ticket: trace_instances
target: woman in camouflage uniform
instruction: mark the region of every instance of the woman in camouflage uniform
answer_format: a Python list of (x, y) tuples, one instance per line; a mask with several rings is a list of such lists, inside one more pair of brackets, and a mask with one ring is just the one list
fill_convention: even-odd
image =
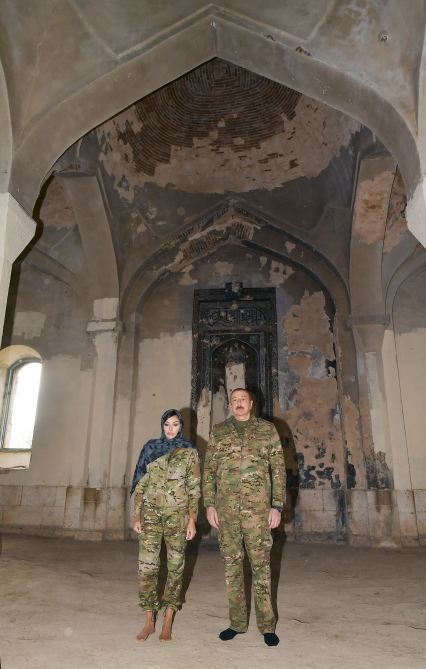
[(164, 538), (167, 550), (168, 576), (163, 598), (163, 604), (165, 611), (160, 640), (166, 641), (171, 639), (171, 630), (174, 613), (180, 606), (180, 596), (184, 566), (186, 541), (194, 538), (196, 531), (196, 522), (200, 492), (200, 470), (198, 454), (195, 447), (182, 437), (183, 420), (179, 411), (172, 409), (165, 411), (161, 419), (161, 438), (147, 441), (142, 450), (135, 470), (131, 492), (135, 492), (133, 528), (139, 535), (139, 598), (141, 607), (146, 613), (145, 625), (136, 638), (143, 641), (155, 631), (155, 616), (160, 607), (157, 590), (158, 586), (159, 558), (162, 539)]

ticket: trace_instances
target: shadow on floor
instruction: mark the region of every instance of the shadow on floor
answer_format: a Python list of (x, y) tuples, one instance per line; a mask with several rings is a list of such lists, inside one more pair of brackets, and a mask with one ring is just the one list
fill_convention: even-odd
[[(205, 537), (201, 532), (196, 535), (193, 541), (188, 542), (186, 550), (181, 600), (184, 605), (187, 591), (191, 582), (201, 546), (208, 551), (219, 551), (217, 536)], [(271, 567), (271, 591), (273, 611), (278, 621), (278, 612), (277, 601), (278, 589), (281, 572), (282, 558), (284, 547), (286, 540), (286, 533), (280, 528), (272, 532), (273, 540), (270, 563)], [(244, 577), (245, 595), (248, 614), (248, 620), (251, 614), (252, 572), (246, 551), (243, 564), (244, 572)], [(165, 544), (163, 540), (160, 555), (160, 567), (158, 583), (158, 592), (161, 600), (165, 588), (167, 577), (167, 556)]]

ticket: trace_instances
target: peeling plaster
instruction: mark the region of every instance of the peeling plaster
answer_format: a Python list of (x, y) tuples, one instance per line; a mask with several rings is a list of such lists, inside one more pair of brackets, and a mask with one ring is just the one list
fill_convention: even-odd
[(355, 208), (354, 232), (357, 239), (368, 246), (384, 239), (384, 227), (388, 212), (390, 192), (394, 178), (394, 172), (388, 171), (383, 171), (372, 179), (365, 179), (358, 184)]
[(210, 390), (206, 387), (202, 389), (197, 407), (197, 444), (205, 445), (208, 441), (210, 432), (211, 417), (210, 413), (211, 401)]
[(234, 268), (234, 264), (224, 261), (217, 261), (219, 262), (215, 262), (213, 266), (215, 273), (222, 277), (226, 277), (231, 276)]
[(206, 138), (193, 138), (192, 146), (171, 145), (169, 163), (156, 164), (154, 175), (148, 175), (137, 169), (137, 158), (132, 147), (124, 138), (129, 125), (134, 128), (137, 116), (133, 107), (100, 126), (96, 131), (101, 150), (99, 158), (106, 171), (113, 179), (114, 187), (122, 198), (130, 203), (134, 201), (136, 190), (151, 181), (161, 187), (173, 186), (186, 192), (203, 193), (247, 192), (257, 188), (272, 190), (287, 182), (303, 177), (312, 178), (318, 176), (351, 140), (351, 136), (361, 128), (355, 120), (305, 96), (301, 96), (295, 110), (295, 118), (290, 121), (282, 114), (282, 129), (256, 146), (246, 149), (241, 141), (231, 146), (222, 145), (219, 151), (217, 145), (218, 139), (217, 130), (208, 131)]
[(305, 353), (295, 353), (290, 356), (289, 363), (290, 367), (295, 373), (299, 378), (304, 376), (308, 376), (311, 366), (311, 357)]
[(124, 128), (128, 125), (134, 128), (135, 132), (142, 130), (142, 124), (136, 115), (134, 107), (131, 107), (95, 130), (101, 147), (101, 150), (99, 158), (107, 172), (114, 180), (114, 186), (121, 197), (131, 203), (134, 199), (134, 193), (135, 189), (140, 183), (135, 170), (131, 169), (131, 162), (133, 159), (133, 152), (121, 141), (116, 139)]
[(382, 489), (392, 489), (394, 486), (392, 473), (386, 461), (386, 453), (380, 451), (375, 454), (375, 471), (377, 478), (377, 488)]
[[(291, 280), (278, 285), (276, 290), (279, 325), (278, 343), (279, 349), (279, 400), (282, 406), (278, 409), (278, 400), (274, 406), (274, 415), (282, 435), (284, 422), (288, 424), (289, 456), (287, 467), (293, 486), (300, 480), (304, 487), (327, 488), (346, 486), (346, 463), (342, 431), (345, 415), (340, 408), (335, 364), (334, 339), (330, 321), (330, 307), (325, 295), (313, 278), (295, 266)], [(144, 305), (146, 316), (141, 335), (171, 331), (177, 327), (190, 330), (192, 322), (192, 286), (181, 287), (171, 273), (155, 290)], [(216, 249), (207, 262), (200, 259), (192, 264), (191, 277), (197, 280), (199, 287), (223, 285), (223, 278), (218, 285), (216, 269), (232, 269), (232, 276), (241, 275), (251, 282), (256, 272), (260, 275), (259, 286), (270, 286), (270, 259), (265, 256), (266, 263), (257, 254), (248, 259), (244, 246), (224, 246)], [(207, 441), (210, 425), (223, 420), (227, 413), (226, 388), (234, 383), (244, 386), (244, 370), (233, 367), (224, 370), (222, 378), (213, 396), (205, 388), (197, 408), (198, 426), (198, 443), (202, 446)], [(355, 409), (353, 439), (349, 442), (350, 450), (356, 450), (356, 413)], [(358, 466), (354, 464), (357, 487), (362, 479)], [(182, 247), (178, 243), (169, 250), (175, 256)], [(356, 453), (348, 460), (353, 465), (358, 457)], [(151, 315), (163, 310), (161, 319)], [(281, 270), (287, 263), (279, 263)], [(263, 263), (263, 272), (258, 271)], [(299, 461), (294, 460), (299, 453)]]
[(241, 388), (246, 387), (246, 370), (245, 363), (231, 361), (226, 364), (225, 370), (226, 378), (226, 389), (229, 397), (233, 390), (237, 388)]
[(137, 210), (135, 210), (130, 213), (129, 220), (129, 230), (132, 240), (136, 239), (140, 235), (150, 230), (143, 215)]
[(357, 486), (362, 488), (366, 486), (365, 462), (363, 456), (361, 440), (358, 427), (359, 421), (359, 412), (355, 404), (349, 396), (344, 396), (342, 402), (342, 408), (344, 429), (347, 476), (347, 487), (352, 488)]
[(194, 265), (190, 265), (185, 267), (185, 268), (181, 270), (181, 277), (179, 280), (179, 285), (186, 286), (196, 285), (198, 282), (197, 280), (191, 277), (191, 272), (194, 268)]
[[(325, 310), (325, 298), (323, 292), (316, 292), (310, 295), (306, 290), (302, 299), (300, 305), (294, 305), (289, 313), (284, 320), (284, 329), (287, 339), (287, 344), (290, 351), (295, 351), (300, 350), (312, 352), (315, 346), (322, 351), (326, 359), (331, 360), (335, 359), (332, 334), (330, 330), (330, 322)], [(312, 341), (312, 335), (313, 329), (315, 332), (315, 345)]]
[(339, 487), (343, 484), (342, 477), (343, 468), (342, 455), (342, 441), (340, 427), (335, 425), (333, 418), (338, 402), (337, 383), (335, 378), (323, 379), (314, 379), (304, 376), (297, 385), (297, 393), (294, 403), (294, 407), (286, 413), (285, 417), (292, 431), (298, 455), (303, 465), (300, 473), (301, 487), (314, 487), (324, 485), (326, 481), (330, 482), (331, 487)]
[(168, 243), (168, 246), (176, 245), (178, 249), (175, 256), (169, 264), (158, 267), (153, 272), (159, 275), (166, 270), (173, 272), (179, 272), (188, 261), (195, 260), (206, 254), (214, 248), (230, 239), (243, 240), (252, 239), (258, 225), (240, 219), (233, 214), (221, 218), (207, 229), (196, 229), (191, 231), (185, 241), (181, 239), (176, 239)]
[(291, 406), (283, 415), (293, 433), (299, 471), (300, 488), (314, 488), (325, 486), (339, 489), (344, 482), (343, 444), (340, 420), (340, 412), (337, 382), (334, 366), (335, 359), (332, 333), (329, 319), (325, 311), (325, 297), (321, 291), (310, 295), (306, 290), (299, 305), (294, 304), (283, 320), (283, 328), (287, 343), (289, 368), (295, 377), (295, 386)]
[(228, 417), (228, 400), (226, 391), (225, 386), (221, 384), (217, 392), (213, 393), (212, 402), (212, 419), (211, 421), (212, 425), (222, 422)]
[(404, 183), (400, 171), (397, 170), (395, 177), (389, 202), (388, 215), (383, 249), (384, 253), (388, 253), (398, 245), (404, 235), (408, 233), (407, 223), (405, 213), (407, 202)]
[(271, 285), (278, 286), (283, 284), (294, 272), (293, 268), (280, 262), (272, 260), (271, 263), (269, 278)]

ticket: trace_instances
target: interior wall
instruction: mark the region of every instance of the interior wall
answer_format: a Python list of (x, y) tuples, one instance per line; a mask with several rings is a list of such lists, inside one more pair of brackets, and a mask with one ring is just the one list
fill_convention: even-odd
[[(75, 297), (69, 287), (55, 278), (30, 267), (26, 267), (24, 262), (21, 270), (10, 344), (27, 344), (39, 352), (42, 360), (42, 375), (33, 444), (33, 454), (30, 470), (23, 472), (10, 472), (7, 477), (9, 483), (21, 483), (27, 485), (70, 485), (81, 483), (84, 473), (85, 426), (87, 427), (87, 409), (89, 405), (91, 369), (88, 359), (90, 352), (81, 312), (76, 308)], [(62, 457), (65, 450), (68, 454), (66, 458)]]
[(52, 533), (71, 532), (80, 526), (81, 514), (80, 504), (86, 479), (88, 434), (95, 354), (91, 340), (86, 331), (88, 316), (86, 296), (83, 289), (86, 263), (75, 218), (67, 200), (60, 180), (51, 180), (41, 198), (37, 210), (39, 233), (37, 248), (29, 253), (15, 269), (12, 278), (7, 311), (7, 321), (2, 345), (27, 345), (38, 351), (42, 361), (42, 372), (38, 404), (29, 469), (3, 472), (0, 478), (0, 513), (3, 525), (11, 529)]
[[(128, 486), (141, 445), (150, 437), (158, 435), (160, 414), (171, 405), (183, 410), (187, 423), (198, 421), (198, 444), (204, 446), (211, 426), (210, 397), (204, 392), (196, 416), (190, 416), (192, 345), (192, 304), (194, 288), (222, 288), (227, 281), (241, 281), (245, 287), (275, 287), (277, 292), (279, 397), (273, 411), (285, 448), (292, 503), (286, 515), (286, 533), (305, 539), (350, 539), (355, 542), (417, 540), (417, 518), (426, 513), (422, 389), (425, 321), (420, 278), (406, 282), (397, 295), (394, 312), (395, 336), (390, 326), (373, 356), (377, 379), (364, 373), (372, 351), (359, 349), (356, 370), (351, 323), (354, 295), (348, 288), (353, 256), (353, 195), (360, 159), (386, 151), (368, 129), (342, 113), (280, 84), (215, 58), (141, 100), (90, 132), (64, 154), (53, 169), (62, 175), (49, 178), (34, 212), (39, 225), (36, 243), (16, 271), (10, 295), (4, 343), (26, 343), (39, 351), (44, 363), (31, 470), (0, 475), (0, 511), (7, 526), (100, 537), (124, 537), (124, 509), (128, 503)], [(374, 257), (363, 249), (355, 276), (376, 276), (375, 293), (381, 299), (405, 257), (420, 255), (407, 231), (404, 215), (406, 200), (401, 177), (397, 175), (390, 198), (386, 236), (382, 241), (389, 193), (381, 199), (382, 225), (373, 228), (378, 211), (373, 191), (367, 194), (359, 221), (367, 243), (378, 246)], [(357, 329), (363, 329), (366, 313), (372, 329), (383, 330), (385, 319), (367, 286)], [(392, 474), (379, 484), (365, 475), (367, 450), (379, 456), (370, 464)], [(390, 438), (382, 429), (389, 416)], [(321, 276), (331, 295), (315, 277)]]
[[(134, 401), (135, 409), (134, 447), (132, 451), (132, 463), (136, 462), (141, 447), (150, 438), (160, 436), (160, 417), (167, 408), (175, 408), (182, 412), (185, 422), (185, 434), (189, 437), (190, 419), (191, 381), (192, 335), (190, 331), (162, 332), (157, 336), (145, 337), (141, 335), (139, 342), (136, 397)], [(163, 301), (155, 300), (155, 292), (150, 306), (157, 309), (160, 305), (166, 308)], [(143, 310), (142, 319), (146, 311), (147, 307)], [(160, 323), (163, 318), (159, 317)]]
[(426, 298), (425, 294), (426, 270), (423, 269), (410, 277), (402, 284), (395, 298), (393, 313), (396, 349), (402, 401), (409, 468), (409, 474), (414, 495), (419, 535), (424, 539), (426, 535), (426, 463), (425, 452), (426, 414), (423, 401), (426, 396), (426, 358), (424, 353), (426, 349)]
[(426, 488), (426, 461), (424, 457), (425, 452), (426, 416), (423, 399), (426, 391), (426, 358), (424, 354), (426, 343), (426, 298), (425, 293), (426, 269), (410, 277), (403, 283), (396, 296), (394, 304), (393, 314), (397, 355), (406, 430), (407, 444), (413, 489)]

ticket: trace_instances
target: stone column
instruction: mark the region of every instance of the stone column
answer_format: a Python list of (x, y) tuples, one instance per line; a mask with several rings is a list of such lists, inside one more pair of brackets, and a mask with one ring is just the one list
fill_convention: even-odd
[(426, 227), (425, 223), (426, 217), (426, 175), (421, 178), (414, 191), (408, 199), (406, 215), (408, 228), (426, 249)]
[(401, 386), (394, 331), (392, 326), (385, 330), (382, 351), (382, 355), (389, 425), (390, 445), (392, 453), (394, 488), (394, 503), (398, 507), (401, 541), (402, 545), (419, 545), (419, 529), (417, 523), (415, 504), (415, 497), (408, 453), (405, 422), (401, 391)]
[(382, 352), (386, 323), (372, 319), (361, 319), (352, 323), (358, 355), (358, 363), (361, 419), (363, 427), (364, 446), (366, 454), (368, 487), (366, 503), (368, 519), (368, 532), (374, 544), (389, 545), (400, 542), (400, 530), (397, 506), (395, 496), (393, 474), (393, 464), (385, 379)]
[(117, 298), (101, 298), (94, 301), (94, 319), (87, 324), (87, 331), (92, 338), (96, 355), (94, 369), (89, 431), (88, 436), (86, 487), (84, 491), (82, 522), (82, 529), (92, 531), (105, 533), (108, 528), (107, 516), (110, 506), (110, 492), (108, 485), (111, 453), (117, 362), (118, 339), (122, 324), (116, 319), (118, 302)]
[(133, 399), (136, 392), (135, 381), (137, 374), (137, 355), (135, 351), (136, 331), (136, 318), (132, 316), (127, 321), (123, 327), (124, 331), (120, 337), (117, 358), (117, 370), (115, 396), (115, 406), (111, 453), (109, 477), (109, 501), (107, 522), (109, 538), (120, 538), (121, 531), (124, 539), (128, 533), (132, 514), (133, 504), (129, 494), (133, 473), (134, 463), (131, 459), (131, 444), (133, 443), (134, 415), (135, 408)]
[[(9, 193), (0, 193), (0, 330), (2, 334), (9, 289), (12, 264), (29, 243), (35, 234), (36, 224)], [(14, 453), (0, 452), (0, 469), (28, 468), (30, 460), (30, 453)]]
[(379, 458), (383, 466), (378, 470), (371, 461), (369, 464), (369, 483), (380, 488), (393, 486), (392, 473), (392, 455), (390, 449), (390, 442), (384, 378), (383, 364), (381, 352), (385, 329), (385, 324), (372, 322), (368, 323), (361, 322), (353, 324), (355, 339), (358, 344), (358, 353), (363, 355), (362, 373), (367, 384), (368, 402), (369, 406), (374, 457)]

